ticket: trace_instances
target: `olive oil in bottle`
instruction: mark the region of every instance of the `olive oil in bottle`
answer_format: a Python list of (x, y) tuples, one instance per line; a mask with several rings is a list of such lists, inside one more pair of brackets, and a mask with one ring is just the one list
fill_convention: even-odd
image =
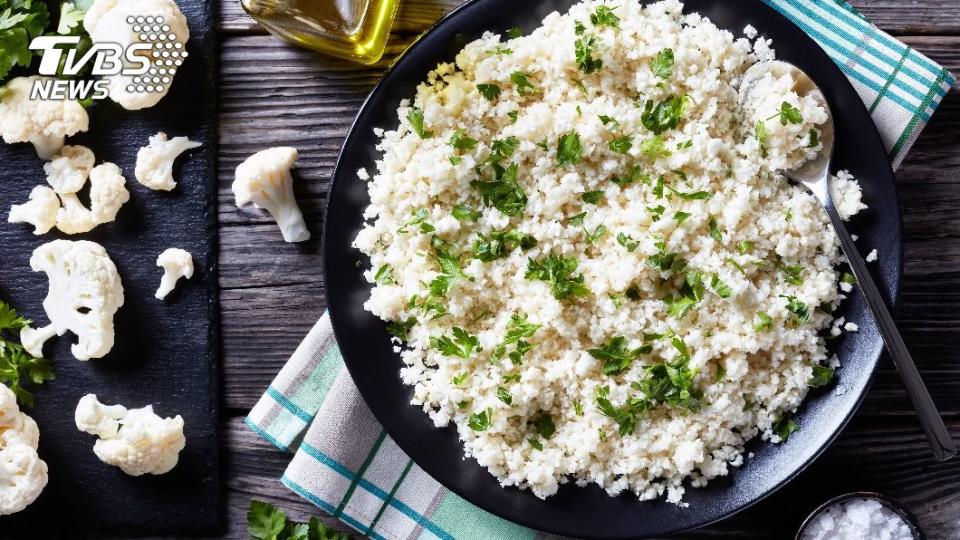
[(373, 64), (382, 57), (400, 0), (241, 0), (244, 10), (266, 28), (270, 33), (296, 45), (364, 64)]

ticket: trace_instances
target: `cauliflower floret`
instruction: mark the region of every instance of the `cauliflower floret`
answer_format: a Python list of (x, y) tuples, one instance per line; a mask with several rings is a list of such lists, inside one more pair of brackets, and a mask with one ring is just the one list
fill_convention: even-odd
[[(119, 467), (128, 475), (137, 476), (148, 474), (160, 475), (168, 472), (177, 464), (180, 451), (185, 447), (184, 422), (179, 415), (174, 418), (162, 418), (155, 414), (151, 405), (138, 409), (127, 410), (119, 405), (107, 407), (100, 404), (95, 395), (84, 396), (78, 406), (76, 418), (79, 429), (100, 436), (94, 446), (94, 452), (102, 462)], [(94, 414), (106, 414), (110, 417), (106, 420), (89, 416), (91, 407), (95, 410)], [(114, 432), (114, 422), (119, 422), (119, 428)]]
[(170, 248), (159, 254), (156, 265), (164, 269), (164, 275), (162, 276), (160, 285), (155, 294), (156, 299), (164, 299), (168, 294), (174, 290), (177, 282), (180, 278), (184, 278), (188, 279), (192, 278), (194, 271), (194, 266), (192, 257), (190, 253), (180, 248)]
[(278, 223), (285, 242), (301, 242), (309, 239), (310, 235), (296, 201), (293, 190), (293, 181), (290, 171), (298, 157), (297, 149), (289, 147), (275, 147), (255, 153), (237, 167), (232, 187), (238, 208), (252, 201), (256, 207), (266, 209)]
[(65, 137), (73, 135), (78, 132), (87, 131), (89, 120), (86, 110), (75, 100), (30, 100), (30, 91), (35, 81), (44, 77), (16, 77), (0, 89), (0, 135), (7, 144), (29, 142), (33, 144), (39, 157), (43, 159), (49, 159), (63, 147)]
[(104, 357), (112, 348), (114, 343), (114, 315), (124, 302), (124, 292), (116, 267), (103, 247), (93, 242), (81, 241), (55, 240), (39, 247), (34, 251), (30, 260), (31, 268), (37, 272), (46, 272), (49, 282), (49, 291), (43, 302), (43, 307), (50, 322), (48, 326), (37, 329), (26, 327), (21, 330), (20, 338), (24, 348), (34, 356), (41, 357), (43, 344), (54, 335), (62, 335), (69, 330), (77, 336), (78, 342), (71, 347), (71, 352), (79, 360)]
[[(117, 43), (125, 50), (132, 44), (146, 42), (140, 39), (140, 33), (134, 31), (126, 21), (128, 17), (154, 16), (163, 18), (163, 23), (171, 28), (168, 33), (175, 35), (175, 40), (168, 41), (182, 56), (174, 61), (178, 65), (182, 58), (186, 56), (185, 45), (190, 37), (186, 19), (175, 2), (171, 0), (95, 0), (88, 9), (84, 18), (83, 25), (94, 43)], [(117, 74), (105, 77), (109, 85), (107, 91), (110, 98), (127, 110), (138, 110), (154, 106), (166, 95), (170, 85), (162, 85), (160, 92), (131, 92), (129, 87), (134, 86), (132, 75)], [(176, 66), (162, 66), (167, 69), (170, 79), (175, 75)], [(155, 59), (151, 56), (145, 56), (150, 68), (156, 68)]]
[(55, 192), (47, 186), (35, 186), (29, 196), (29, 202), (23, 204), (11, 206), (8, 218), (8, 223), (30, 223), (34, 228), (34, 235), (41, 235), (47, 233), (56, 223), (60, 202)]
[(91, 205), (90, 209), (95, 223), (102, 224), (114, 221), (120, 209), (131, 198), (125, 186), (126, 182), (119, 167), (113, 163), (105, 162), (93, 168), (90, 174), (90, 197)]
[(143, 185), (154, 190), (172, 191), (177, 185), (173, 178), (172, 168), (177, 157), (184, 151), (195, 148), (200, 147), (201, 143), (191, 141), (186, 137), (175, 137), (169, 140), (164, 132), (160, 132), (149, 138), (149, 144), (138, 151), (135, 172), (136, 179)]
[(36, 450), (39, 442), (39, 431), (34, 420), (19, 410), (15, 395), (7, 386), (0, 384), (0, 515), (7, 515), (21, 511), (34, 501), (43, 490), (47, 482), (47, 464), (39, 458)]
[(86, 394), (79, 402), (75, 412), (75, 422), (78, 430), (104, 438), (111, 438), (116, 437), (120, 426), (120, 421), (127, 415), (128, 411), (123, 405), (102, 405), (95, 394)]
[(60, 196), (62, 207), (57, 211), (56, 224), (57, 229), (66, 234), (79, 234), (91, 231), (97, 225), (94, 221), (92, 212), (83, 205), (76, 194), (64, 194)]
[(90, 209), (85, 208), (76, 194), (64, 194), (60, 196), (63, 206), (58, 212), (57, 221), (57, 228), (67, 234), (75, 234), (88, 232), (98, 225), (114, 221), (120, 209), (131, 197), (125, 186), (126, 182), (119, 167), (112, 163), (106, 162), (93, 168), (90, 172)]
[(63, 147), (57, 155), (49, 162), (43, 165), (48, 183), (57, 194), (71, 194), (79, 192), (86, 182), (94, 165), (95, 159), (94, 153), (88, 147), (73, 145), (68, 145)]
[(48, 471), (46, 463), (40, 459), (35, 449), (23, 444), (15, 444), (7, 447), (0, 449), (0, 515), (9, 515), (23, 510), (37, 498), (45, 487), (48, 481)]

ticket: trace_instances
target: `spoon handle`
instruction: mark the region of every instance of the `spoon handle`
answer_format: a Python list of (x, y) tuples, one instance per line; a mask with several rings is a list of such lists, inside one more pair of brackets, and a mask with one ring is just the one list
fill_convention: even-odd
[(957, 455), (958, 451), (929, 393), (885, 303), (883, 298), (836, 209), (832, 202), (826, 202), (825, 208), (829, 216), (850, 266), (871, 311), (895, 366), (901, 377), (908, 394), (919, 417), (924, 431), (938, 461), (945, 461)]

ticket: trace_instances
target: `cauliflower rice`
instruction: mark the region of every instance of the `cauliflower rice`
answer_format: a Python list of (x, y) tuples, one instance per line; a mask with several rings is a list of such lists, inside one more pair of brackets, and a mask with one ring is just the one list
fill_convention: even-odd
[[(804, 162), (820, 150), (817, 125), (828, 117), (816, 100), (795, 94), (789, 78), (761, 80), (754, 110), (742, 110), (737, 101), (738, 78), (754, 63), (775, 57), (769, 40), (734, 37), (697, 14), (682, 14), (682, 3), (668, 0), (647, 6), (629, 0), (613, 6), (594, 0), (575, 5), (567, 15), (551, 14), (526, 38), (488, 34), (464, 47), (453, 63), (440, 64), (398, 110), (400, 125), (382, 132), (376, 174), (358, 173), (369, 185), (368, 221), (353, 244), (372, 260), (365, 277), (375, 285), (364, 308), (391, 324), (403, 362), (402, 379), (414, 388), (413, 404), (421, 406), (439, 428), (455, 423), (466, 452), (507, 486), (519, 486), (545, 499), (566, 482), (596, 483), (613, 495), (628, 489), (644, 500), (661, 496), (680, 504), (686, 478), (697, 487), (743, 463), (743, 444), (755, 436), (778, 443), (797, 427), (790, 418), (813, 385), (833, 369), (821, 331), (831, 328), (831, 310), (842, 300), (836, 267), (844, 261), (827, 217), (814, 197), (774, 172)], [(847, 217), (863, 208), (856, 180), (842, 172), (832, 187), (840, 214)]]

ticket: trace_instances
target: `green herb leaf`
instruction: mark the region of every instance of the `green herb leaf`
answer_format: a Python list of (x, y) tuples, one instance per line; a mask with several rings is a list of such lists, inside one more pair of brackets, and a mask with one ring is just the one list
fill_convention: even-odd
[(607, 227), (601, 224), (596, 227), (593, 231), (584, 230), (588, 244), (592, 244), (605, 236), (607, 232)]
[(458, 156), (451, 156), (449, 159), (450, 164), (455, 166), (458, 165), (463, 162), (463, 158)]
[(816, 147), (819, 143), (818, 130), (811, 128), (808, 133), (808, 137), (809, 141), (806, 148), (812, 148)]
[(667, 149), (663, 139), (657, 135), (641, 142), (639, 148), (640, 153), (650, 159), (656, 159), (670, 156), (672, 153)]
[(571, 165), (576, 165), (580, 163), (582, 159), (582, 147), (579, 135), (576, 131), (572, 131), (559, 136), (557, 147), (557, 160), (560, 165), (570, 164)]
[(682, 211), (678, 211), (674, 213), (673, 219), (679, 224), (681, 224), (692, 215), (688, 213)]
[(721, 280), (717, 274), (713, 274), (711, 281), (710, 286), (719, 297), (723, 298), (727, 298), (731, 296), (732, 290), (728, 284)]
[(614, 139), (609, 143), (610, 150), (620, 154), (624, 154), (628, 153), (632, 146), (632, 139), (629, 135), (625, 135)]
[(834, 368), (820, 365), (817, 365), (812, 367), (812, 375), (807, 385), (814, 388), (824, 386), (830, 383), (834, 375)]
[(799, 286), (803, 284), (803, 280), (802, 276), (803, 268), (802, 266), (795, 266), (785, 265), (778, 262), (777, 266), (780, 271), (784, 273), (786, 282), (795, 286)]
[(555, 426), (550, 415), (543, 413), (534, 419), (534, 425), (538, 434), (544, 439), (549, 440), (554, 434), (556, 430)]
[(586, 203), (595, 205), (599, 203), (603, 196), (604, 192), (600, 190), (585, 192), (582, 195), (582, 200)]
[(520, 185), (517, 183), (518, 165), (512, 162), (506, 169), (495, 162), (492, 166), (494, 173), (494, 179), (490, 181), (474, 180), (470, 185), (480, 192), (483, 202), (486, 206), (495, 207), (506, 216), (515, 216), (522, 212), (527, 203), (527, 197)]
[(755, 126), (754, 135), (760, 146), (762, 156), (766, 158), (767, 152), (767, 130), (764, 121), (758, 120)]
[(247, 530), (251, 538), (257, 540), (277, 540), (284, 531), (286, 524), (286, 517), (283, 511), (276, 508), (272, 505), (268, 503), (251, 499), (247, 514)]
[(480, 217), (480, 212), (474, 210), (469, 206), (465, 204), (459, 204), (453, 208), (452, 213), (454, 218), (461, 222), (467, 221), (472, 222), (478, 221)]
[(445, 335), (437, 336), (431, 336), (430, 341), (431, 347), (436, 348), (445, 355), (450, 356), (455, 356), (463, 358), (469, 358), (474, 352), (481, 351), (478, 338), (468, 333), (460, 327), (454, 327), (452, 331), (453, 333), (453, 338)]
[(433, 131), (425, 129), (424, 124), (424, 118), (422, 110), (417, 107), (411, 107), (407, 114), (407, 119), (411, 127), (418, 136), (422, 139), (433, 137)]
[(743, 255), (750, 251), (754, 247), (754, 242), (745, 240), (738, 242), (737, 247), (739, 254)]
[(485, 431), (489, 428), (492, 422), (492, 410), (488, 408), (484, 410), (470, 415), (468, 419), (468, 427), (473, 430), (480, 432)]
[(52, 365), (47, 359), (34, 357), (26, 351), (17, 339), (21, 329), (32, 322), (19, 316), (13, 308), (0, 300), (0, 384), (6, 384), (15, 395), (17, 399), (23, 406), (32, 407), (34, 403), (34, 395), (23, 386), (29, 383), (40, 384), (55, 379)]
[(640, 242), (634, 239), (629, 235), (625, 233), (619, 232), (616, 238), (617, 242), (622, 246), (627, 249), (628, 252), (634, 252), (637, 248), (639, 246)]
[(672, 68), (674, 64), (674, 51), (670, 48), (665, 48), (657, 53), (650, 63), (651, 70), (656, 77), (668, 79), (672, 74)]
[(807, 322), (810, 318), (810, 308), (804, 303), (800, 301), (794, 296), (780, 295), (787, 300), (786, 309), (793, 314), (793, 316), (798, 323), (802, 323)]
[(534, 93), (538, 91), (537, 87), (531, 83), (529, 79), (530, 75), (524, 72), (516, 71), (511, 74), (510, 77), (511, 81), (516, 85), (516, 89), (520, 96), (523, 96), (529, 93)]
[(581, 35), (575, 42), (575, 47), (574, 47), (576, 63), (579, 70), (586, 74), (597, 72), (603, 67), (603, 60), (594, 56), (598, 45), (596, 36), (592, 35)]
[(607, 27), (619, 28), (620, 19), (613, 12), (610, 7), (603, 5), (599, 5), (596, 9), (590, 16), (591, 23), (596, 27)]
[(511, 252), (519, 247), (526, 251), (536, 246), (538, 241), (531, 235), (524, 234), (517, 231), (494, 231), (489, 236), (478, 233), (479, 238), (474, 245), (473, 249), (474, 257), (484, 262), (488, 262), (505, 257)]
[(616, 129), (620, 127), (619, 122), (615, 119), (609, 116), (605, 115), (599, 115), (598, 117), (603, 125), (606, 126), (610, 124), (612, 128)]
[(656, 135), (659, 135), (667, 130), (677, 128), (684, 109), (685, 96), (670, 96), (665, 99), (656, 103), (652, 100), (647, 100), (641, 118), (642, 124)]
[(650, 348), (643, 346), (633, 349), (627, 348), (627, 339), (623, 336), (616, 336), (599, 348), (587, 349), (589, 354), (602, 362), (602, 370), (605, 375), (616, 375), (621, 373), (627, 369), (639, 355), (646, 352), (650, 352)]
[(528, 266), (524, 277), (529, 280), (538, 280), (550, 283), (551, 291), (556, 299), (563, 300), (572, 296), (577, 297), (589, 295), (590, 290), (584, 283), (584, 278), (582, 274), (577, 274), (578, 261), (576, 257), (564, 257), (552, 252), (540, 260), (529, 259)]
[(410, 330), (417, 322), (416, 318), (411, 317), (405, 321), (397, 322), (389, 322), (387, 325), (387, 331), (392, 335), (406, 342)]
[(659, 205), (655, 207), (647, 207), (646, 210), (650, 213), (652, 221), (656, 222), (661, 218), (666, 208), (662, 205)]
[(588, 212), (582, 212), (568, 218), (567, 220), (569, 224), (577, 226), (581, 226)]
[(517, 26), (513, 26), (506, 31), (508, 38), (513, 39), (519, 38), (524, 34), (521, 28)]
[(782, 416), (775, 420), (771, 428), (774, 434), (780, 438), (780, 443), (786, 442), (791, 434), (797, 431), (799, 427), (792, 417), (791, 413), (784, 413)]
[(609, 400), (607, 396), (608, 391), (605, 386), (598, 391), (595, 398), (595, 402), (599, 411), (604, 415), (611, 418), (617, 423), (619, 430), (619, 434), (622, 436), (631, 434), (635, 431), (638, 411), (635, 409), (639, 408), (646, 409), (642, 407), (633, 407), (629, 402), (620, 407), (614, 406)]
[(794, 124), (798, 124), (802, 122), (802, 115), (798, 108), (794, 107), (789, 103), (783, 100), (779, 112), (769, 118), (779, 117), (781, 125)]
[(391, 285), (395, 284), (393, 277), (393, 268), (389, 264), (385, 264), (380, 266), (380, 267), (375, 274), (375, 283), (382, 285)]
[(506, 388), (502, 386), (498, 386), (496, 390), (496, 394), (498, 399), (507, 405), (512, 405), (512, 396)]
[(529, 438), (528, 441), (532, 448), (542, 452), (543, 448), (542, 444), (539, 439), (533, 438)]
[(466, 135), (463, 129), (457, 128), (449, 139), (449, 143), (454, 149), (462, 151), (472, 149), (477, 146), (478, 141)]
[(848, 272), (844, 272), (840, 278), (840, 282), (850, 284), (852, 285), (857, 283), (855, 276)]
[(772, 330), (773, 326), (773, 321), (771, 317), (764, 312), (757, 312), (756, 317), (753, 328), (757, 332), (766, 332)]
[(516, 110), (512, 110), (514, 111), (509, 111), (507, 114), (511, 121), (511, 124), (516, 123), (518, 118), (518, 111)]
[(476, 85), (477, 89), (484, 98), (488, 101), (492, 102), (496, 100), (500, 95), (501, 89), (498, 85), (491, 83), (481, 83)]

